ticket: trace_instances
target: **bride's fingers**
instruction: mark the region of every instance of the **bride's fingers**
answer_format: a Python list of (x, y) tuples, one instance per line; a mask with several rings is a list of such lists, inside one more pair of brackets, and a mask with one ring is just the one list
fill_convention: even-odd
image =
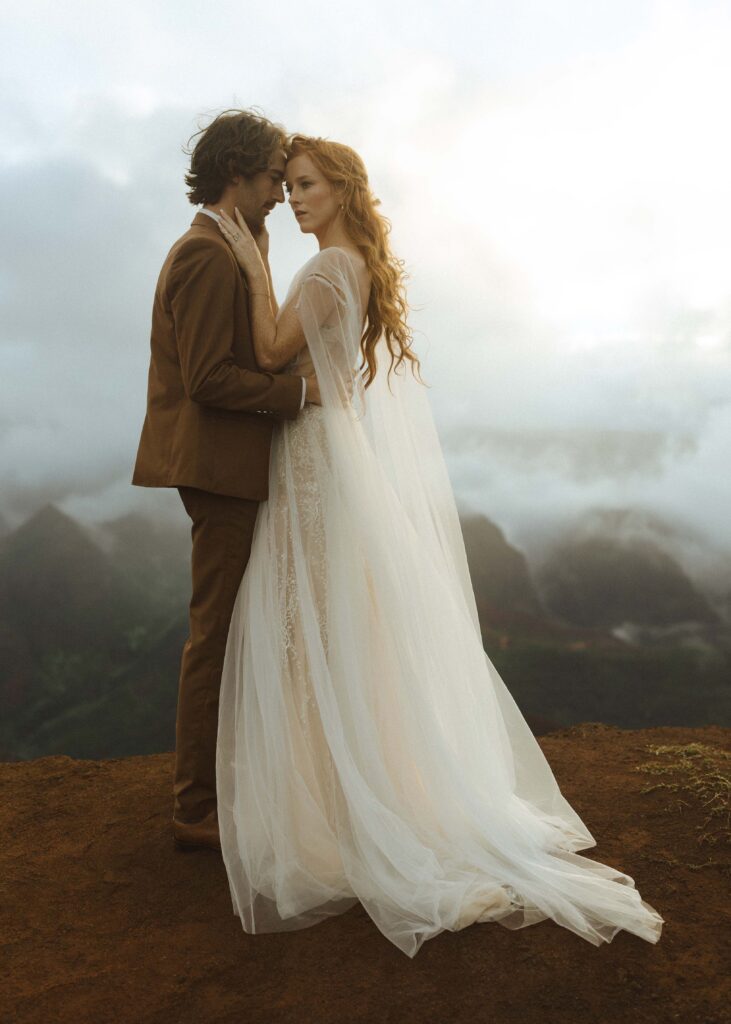
[(223, 220), (219, 220), (219, 227), (222, 233), (227, 240), (233, 241), (237, 234), (233, 222), (230, 224)]

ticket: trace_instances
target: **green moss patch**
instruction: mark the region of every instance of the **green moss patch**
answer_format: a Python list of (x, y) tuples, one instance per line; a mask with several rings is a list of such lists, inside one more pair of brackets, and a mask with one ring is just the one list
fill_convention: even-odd
[[(697, 844), (720, 849), (731, 845), (731, 752), (706, 744), (697, 742), (681, 745), (646, 745), (645, 749), (654, 759), (635, 766), (634, 770), (649, 775), (656, 780), (643, 787), (641, 793), (663, 790), (671, 797), (666, 809), (672, 814), (681, 814), (690, 808), (699, 808), (705, 815), (695, 828)], [(696, 870), (706, 867), (720, 867), (731, 874), (731, 860), (712, 857), (704, 863), (684, 865)], [(682, 863), (673, 857), (664, 860), (676, 864)]]

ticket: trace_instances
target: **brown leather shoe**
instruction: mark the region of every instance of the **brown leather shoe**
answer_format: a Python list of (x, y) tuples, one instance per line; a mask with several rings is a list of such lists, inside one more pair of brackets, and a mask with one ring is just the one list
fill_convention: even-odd
[(196, 823), (185, 823), (173, 818), (173, 835), (176, 846), (182, 850), (206, 848), (221, 850), (220, 838), (217, 820), (215, 816)]

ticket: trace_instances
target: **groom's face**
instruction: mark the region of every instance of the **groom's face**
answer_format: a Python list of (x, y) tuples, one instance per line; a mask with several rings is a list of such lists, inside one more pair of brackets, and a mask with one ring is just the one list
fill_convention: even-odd
[(253, 233), (258, 233), (264, 225), (266, 218), (276, 204), (284, 202), (283, 182), (286, 163), (284, 151), (276, 150), (270, 159), (267, 169), (249, 178), (241, 177), (238, 181), (235, 205), (237, 206)]

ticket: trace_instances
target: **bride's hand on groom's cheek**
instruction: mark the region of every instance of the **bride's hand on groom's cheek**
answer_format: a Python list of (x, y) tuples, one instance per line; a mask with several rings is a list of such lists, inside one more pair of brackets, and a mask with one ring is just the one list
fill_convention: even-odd
[(235, 208), (236, 220), (232, 219), (223, 209), (219, 210), (220, 218), (218, 222), (219, 229), (232, 250), (241, 268), (246, 271), (251, 271), (262, 267), (262, 254), (256, 240), (239, 210)]

